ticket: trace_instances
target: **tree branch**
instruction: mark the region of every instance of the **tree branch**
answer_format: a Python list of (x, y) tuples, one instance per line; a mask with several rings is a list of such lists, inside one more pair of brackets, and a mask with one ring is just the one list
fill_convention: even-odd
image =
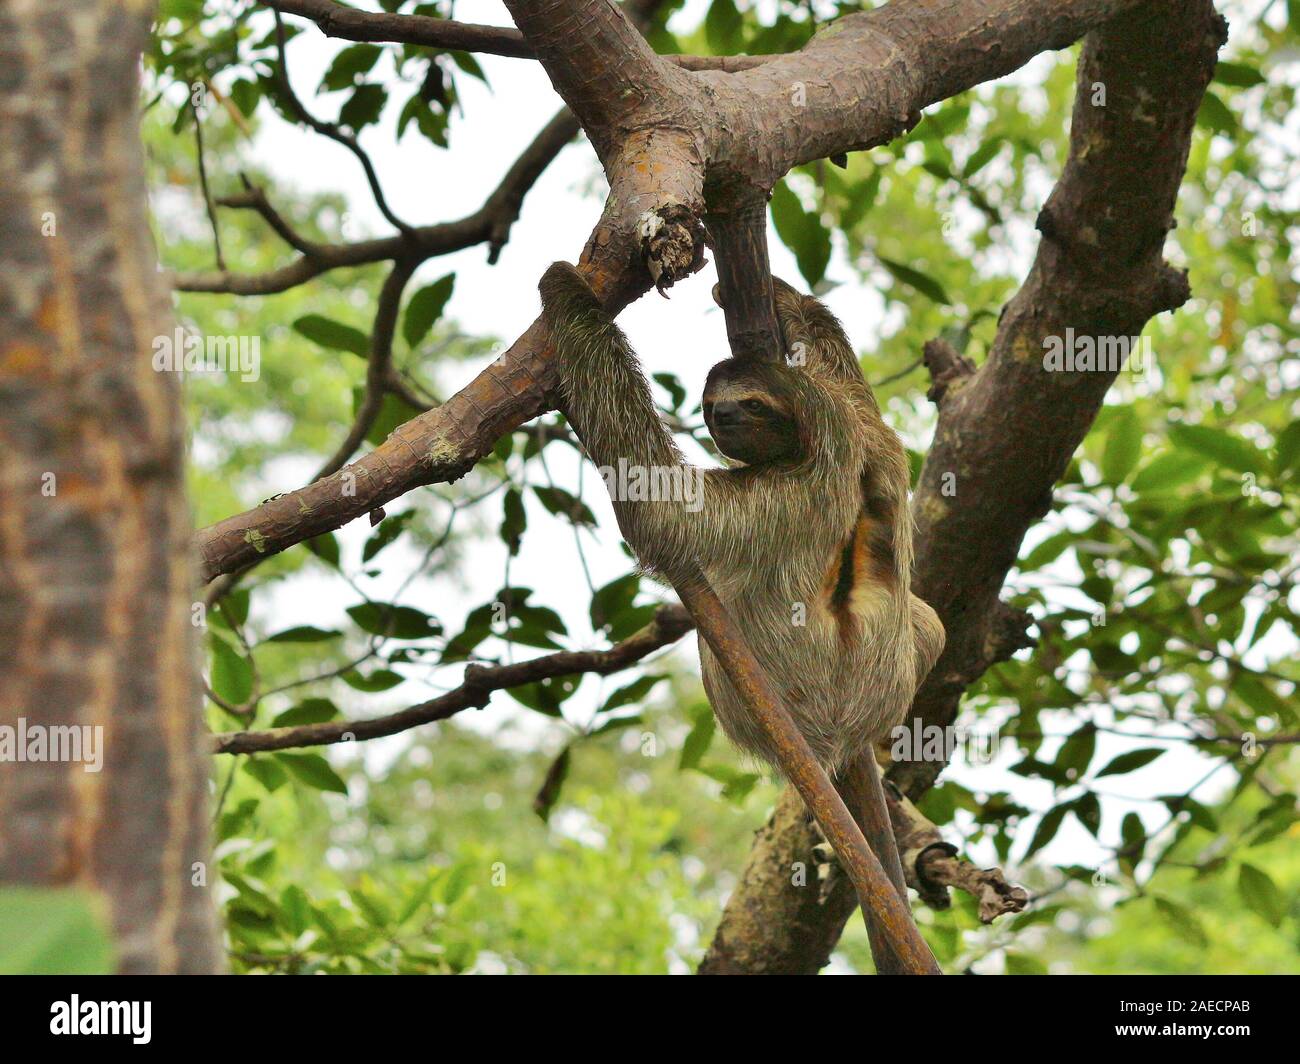
[(529, 661), (494, 667), (468, 666), (462, 685), (434, 699), (386, 716), (364, 720), (326, 722), (299, 726), (212, 735), (212, 748), (215, 753), (242, 754), (366, 740), (396, 734), (424, 724), (445, 719), (465, 709), (485, 707), (492, 692), (555, 677), (588, 672), (606, 675), (632, 666), (654, 652), (675, 642), (693, 626), (686, 610), (680, 605), (660, 606), (649, 624), (609, 649), (598, 651), (569, 651), (542, 656)]
[[(314, 21), (325, 35), (349, 40), (382, 43), (401, 43), (527, 59), (538, 58), (532, 46), (518, 29), (459, 22), (421, 15), (358, 11), (331, 0), (268, 0), (268, 5), (286, 14), (300, 15)], [(714, 69), (728, 71), (747, 69), (771, 60), (772, 56), (704, 56), (672, 55), (663, 57), (666, 61), (690, 70)]]

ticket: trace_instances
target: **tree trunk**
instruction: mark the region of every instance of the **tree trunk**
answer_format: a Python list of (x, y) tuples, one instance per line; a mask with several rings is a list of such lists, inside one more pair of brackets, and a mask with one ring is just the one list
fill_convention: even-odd
[(101, 900), (122, 972), (211, 972), (219, 967), (219, 941), (206, 880), (208, 757), (204, 754), (191, 608), (194, 599), (179, 380), (150, 366), (155, 337), (171, 337), (174, 326), (162, 288), (148, 226), (138, 122), (138, 65), (153, 5), (133, 0), (89, 5), (75, 0), (1, 0), (0, 5), (0, 449), (0, 633), (0, 722), (12, 736), (88, 739), (80, 753), (25, 746), (29, 759), (0, 764), (0, 885), (77, 886)]

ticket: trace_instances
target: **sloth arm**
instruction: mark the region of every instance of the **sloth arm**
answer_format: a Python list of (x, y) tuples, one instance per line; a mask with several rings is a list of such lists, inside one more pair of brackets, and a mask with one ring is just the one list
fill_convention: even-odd
[(704, 568), (744, 564), (757, 529), (812, 529), (825, 524), (826, 499), (823, 486), (808, 478), (790, 477), (784, 490), (754, 490), (753, 477), (766, 475), (743, 470), (704, 470), (688, 465), (656, 411), (649, 387), (627, 338), (603, 309), (581, 275), (570, 265), (558, 262), (548, 269), (540, 282), (544, 316), (560, 363), (561, 393), (565, 411), (577, 429), (591, 460), (599, 467), (617, 472), (620, 461), (647, 471), (682, 466), (686, 493), (681, 497), (660, 501), (614, 500), (615, 513), (623, 535), (645, 566), (671, 577), (684, 559), (692, 559)]

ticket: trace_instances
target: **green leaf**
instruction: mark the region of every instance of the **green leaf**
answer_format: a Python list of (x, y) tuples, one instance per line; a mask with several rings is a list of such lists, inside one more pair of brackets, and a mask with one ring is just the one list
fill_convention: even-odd
[(840, 227), (846, 231), (853, 230), (875, 203), (879, 190), (882, 178), (881, 168), (875, 167), (867, 178), (847, 188), (845, 194), (849, 203), (840, 211)]
[(605, 721), (587, 734), (589, 739), (603, 734), (644, 723), (645, 718), (640, 714), (634, 714), (629, 716), (614, 718)]
[(415, 640), (429, 638), (442, 632), (441, 624), (423, 612), (412, 607), (398, 606), (383, 603), (367, 602), (348, 608), (346, 612), (362, 630), (371, 634), (404, 640)]
[(1099, 834), (1101, 819), (1101, 811), (1099, 799), (1094, 793), (1088, 792), (1071, 803), (1070, 811), (1084, 828), (1095, 837)]
[(571, 762), (571, 747), (566, 746), (560, 754), (551, 764), (541, 786), (535, 796), (532, 805), (533, 811), (543, 822), (547, 822), (555, 804), (559, 798), (565, 781), (569, 773)]
[(1117, 755), (1098, 772), (1095, 778), (1101, 778), (1107, 776), (1124, 774), (1135, 771), (1145, 766), (1161, 756), (1164, 750), (1159, 748), (1142, 748)]
[(441, 893), (444, 904), (451, 906), (463, 896), (472, 883), (473, 870), (469, 864), (457, 864), (441, 884)]
[(358, 132), (366, 126), (377, 122), (387, 100), (387, 91), (383, 86), (375, 84), (362, 84), (356, 88), (349, 99), (340, 110), (338, 122)]
[(1136, 493), (1145, 494), (1172, 490), (1196, 480), (1206, 468), (1206, 459), (1201, 455), (1184, 451), (1172, 451), (1159, 455), (1144, 465), (1133, 479), (1130, 486)]
[(1296, 709), (1292, 702), (1278, 694), (1267, 681), (1256, 675), (1244, 671), (1237, 674), (1232, 685), (1232, 693), (1260, 716), (1278, 719), (1290, 723), (1300, 722)]
[(670, 393), (671, 403), (670, 409), (674, 412), (678, 412), (687, 399), (687, 392), (678, 377), (674, 373), (654, 373), (653, 380)]
[(324, 791), (347, 794), (347, 785), (322, 756), (315, 754), (293, 754), (279, 753), (274, 756), (299, 781), (311, 787)]
[(259, 782), (268, 793), (272, 793), (287, 781), (287, 775), (285, 771), (272, 757), (260, 756), (249, 756), (244, 759), (242, 767), (245, 772)]
[(382, 53), (382, 49), (377, 45), (366, 43), (360, 43), (346, 48), (337, 54), (322, 80), (322, 88), (327, 91), (337, 91), (353, 86), (359, 76), (371, 70)]
[(616, 690), (604, 703), (600, 708), (599, 712), (608, 712), (626, 705), (635, 704), (642, 702), (651, 689), (669, 677), (661, 674), (643, 676)]
[(1223, 84), (1235, 87), (1247, 88), (1263, 84), (1267, 81), (1264, 76), (1256, 67), (1243, 63), (1220, 60), (1215, 67), (1214, 80)]
[(552, 486), (534, 486), (533, 491), (549, 512), (567, 518), (574, 523), (592, 527), (597, 524), (594, 514), (580, 499), (563, 489)]
[(1112, 419), (1107, 432), (1105, 445), (1101, 461), (1101, 469), (1104, 479), (1111, 484), (1119, 484), (1126, 478), (1136, 465), (1141, 452), (1142, 436), (1142, 425), (1131, 407), (1123, 407)]
[(1203, 425), (1179, 425), (1170, 426), (1168, 434), (1177, 447), (1202, 454), (1232, 469), (1243, 472), (1261, 472), (1264, 453), (1250, 443), (1225, 431)]
[(311, 643), (325, 641), (340, 637), (341, 633), (335, 630), (326, 630), (307, 625), (291, 627), (266, 638), (263, 642)]
[(244, 79), (239, 79), (232, 84), (230, 94), (231, 99), (240, 112), (246, 117), (251, 117), (262, 97), (262, 90), (259, 83)]
[(1021, 860), (1026, 862), (1053, 839), (1058, 831), (1069, 805), (1057, 805), (1044, 814), (1031, 840), (1029, 847)]
[(0, 937), (0, 975), (109, 975), (114, 971), (113, 945), (105, 913), (95, 895), (84, 889), (2, 886), (0, 890), (0, 927), (5, 931)]
[(405, 678), (392, 670), (376, 670), (367, 676), (354, 669), (342, 674), (341, 679), (354, 689), (368, 693), (377, 693), (387, 690), (404, 682)]
[(692, 728), (683, 743), (679, 763), (680, 769), (696, 768), (711, 743), (715, 730), (715, 720), (711, 709), (707, 703), (695, 710)]
[(442, 314), (454, 291), (455, 273), (445, 276), (419, 290), (408, 301), (403, 322), (403, 336), (408, 346), (414, 348), (419, 345)]
[(1042, 960), (1027, 954), (1012, 951), (1008, 951), (1004, 954), (1006, 975), (1048, 975), (1048, 969)]
[(1159, 798), (1173, 814), (1177, 815), (1183, 812), (1187, 812), (1191, 823), (1213, 833), (1218, 831), (1218, 822), (1213, 812), (1201, 803), (1187, 795), (1167, 795)]
[(308, 550), (330, 566), (337, 569), (340, 561), (340, 551), (337, 539), (333, 533), (325, 533), (305, 541), (304, 545)]
[(305, 699), (276, 716), (271, 722), (271, 727), (286, 727), (325, 722), (340, 717), (340, 711), (333, 701), (325, 698), (315, 697)]
[(1121, 861), (1124, 868), (1131, 874), (1143, 857), (1147, 839), (1146, 831), (1141, 819), (1135, 812), (1125, 813), (1121, 827), (1122, 846)]
[(1286, 914), (1286, 904), (1280, 891), (1270, 876), (1264, 871), (1253, 865), (1242, 863), (1239, 870), (1238, 890), (1248, 907), (1274, 927), (1279, 926)]
[(782, 181), (775, 186), (770, 203), (773, 223), (779, 237), (794, 254), (800, 271), (811, 288), (822, 281), (831, 253), (831, 236), (815, 213), (805, 212), (796, 194)]
[(237, 706), (242, 705), (251, 697), (253, 686), (253, 672), (251, 662), (214, 631), (209, 632), (209, 644), (212, 656), (211, 662), (210, 683), (213, 692), (226, 702)]
[(1196, 120), (1197, 124), (1215, 133), (1231, 136), (1238, 130), (1237, 120), (1225, 103), (1214, 92), (1206, 91), (1198, 111)]
[(306, 895), (298, 884), (290, 884), (282, 890), (279, 901), (279, 918), (291, 935), (296, 937), (308, 929), (311, 909)]
[(487, 84), (487, 78), (476, 58), (469, 52), (456, 50), (447, 53), (455, 64), (462, 70), (468, 74)]
[(1078, 539), (1078, 534), (1067, 529), (1050, 536), (1031, 550), (1018, 564), (1022, 572), (1034, 571), (1055, 560)]
[(1198, 948), (1205, 948), (1208, 944), (1208, 939), (1200, 920), (1188, 909), (1164, 897), (1152, 895), (1153, 900), (1160, 915), (1187, 941)]
[(362, 559), (363, 563), (369, 561), (399, 537), (416, 515), (416, 511), (412, 509), (390, 517), (386, 517), (367, 541), (363, 550)]
[(499, 535), (507, 547), (511, 557), (517, 556), (521, 546), (522, 536), (528, 525), (521, 492), (516, 488), (511, 486), (504, 494), (503, 503), (503, 517)]
[(347, 351), (363, 358), (368, 357), (369, 345), (369, 337), (359, 330), (320, 315), (313, 315), (302, 316), (293, 322), (293, 329), (309, 340), (327, 349)]
[(609, 626), (620, 613), (631, 607), (639, 591), (640, 577), (637, 572), (631, 572), (615, 579), (597, 590), (592, 597), (590, 608), (590, 618), (594, 629), (599, 631)]
[(964, 178), (969, 178), (975, 174), (996, 156), (1004, 142), (1000, 137), (992, 136), (983, 143), (971, 154), (963, 168), (962, 174)]
[(508, 693), (522, 705), (539, 713), (559, 719), (563, 717), (561, 705), (578, 690), (583, 678), (581, 674), (556, 677), (537, 682), (521, 685), (508, 689)]
[(739, 50), (742, 40), (743, 17), (733, 0), (713, 0), (704, 22), (705, 38), (712, 53), (720, 55), (731, 54)]
[(1275, 467), (1277, 474), (1281, 476), (1290, 472), (1300, 466), (1300, 421), (1293, 421), (1279, 434), (1277, 444), (1277, 455), (1275, 461)]
[(1090, 723), (1085, 723), (1064, 742), (1054, 761), (1054, 765), (1064, 773), (1066, 779), (1072, 781), (1081, 778), (1085, 773), (1095, 751), (1096, 741), (1096, 727)]
[(918, 270), (906, 265), (877, 255), (878, 260), (895, 279), (911, 287), (940, 305), (950, 305), (950, 300), (944, 288), (937, 280)]

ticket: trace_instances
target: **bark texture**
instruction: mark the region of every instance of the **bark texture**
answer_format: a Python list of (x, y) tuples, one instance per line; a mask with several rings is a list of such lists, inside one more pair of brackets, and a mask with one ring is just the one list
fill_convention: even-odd
[(212, 972), (219, 967), (218, 936), (201, 864), (208, 859), (206, 800), (210, 761), (203, 750), (191, 611), (193, 579), (189, 516), (183, 484), (184, 436), (177, 378), (151, 369), (152, 342), (173, 329), (149, 233), (138, 126), (138, 65), (153, 5), (136, 2), (86, 4), (71, 0), (10, 0), (0, 5), (0, 379), (0, 625), (6, 652), (0, 658), (0, 724), (102, 728), (103, 771), (89, 772), (73, 761), (0, 764), (0, 884), (79, 885), (101, 898), (111, 923), (121, 972)]

